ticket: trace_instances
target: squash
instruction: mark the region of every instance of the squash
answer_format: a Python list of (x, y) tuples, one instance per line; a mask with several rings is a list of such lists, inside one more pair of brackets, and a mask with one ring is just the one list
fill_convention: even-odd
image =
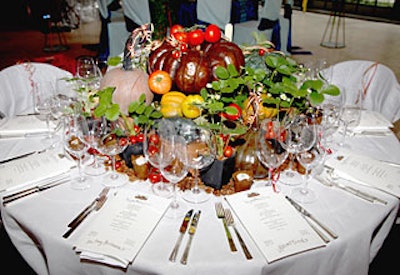
[(241, 49), (235, 43), (222, 39), (215, 43), (204, 43), (200, 46), (190, 48), (186, 52), (182, 52), (178, 58), (174, 54), (178, 50), (174, 46), (170, 44), (169, 40), (164, 40), (162, 44), (156, 49), (150, 53), (148, 60), (148, 72), (150, 73), (156, 70), (162, 70), (168, 72), (173, 81), (173, 88), (181, 91), (185, 93), (199, 93), (201, 89), (208, 83), (216, 79), (215, 71), (216, 67), (220, 66), (227, 67), (228, 64), (233, 64), (240, 73), (241, 67), (245, 65), (244, 55)]
[(113, 103), (119, 104), (121, 113), (128, 114), (128, 108), (130, 103), (139, 99), (140, 95), (144, 93), (146, 97), (146, 104), (150, 105), (154, 98), (154, 95), (149, 88), (148, 83), (148, 79), (149, 75), (141, 69), (125, 70), (121, 68), (114, 68), (106, 72), (106, 73), (101, 80), (100, 85), (100, 89), (107, 87), (114, 87), (116, 88), (113, 94)]

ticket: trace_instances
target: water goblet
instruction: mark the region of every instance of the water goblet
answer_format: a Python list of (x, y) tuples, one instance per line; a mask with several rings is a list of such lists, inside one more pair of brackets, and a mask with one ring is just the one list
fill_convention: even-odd
[(308, 187), (311, 177), (312, 179), (312, 169), (315, 169), (322, 164), (324, 160), (326, 155), (326, 151), (317, 144), (316, 143), (313, 147), (307, 150), (303, 150), (297, 153), (296, 157), (299, 162), (305, 169), (305, 173), (303, 177), (304, 178), (303, 185), (299, 187), (292, 189), (290, 197), (297, 201), (301, 203), (310, 203), (314, 202), (317, 198), (316, 193)]
[[(157, 169), (160, 169), (160, 148), (166, 137), (163, 133), (165, 127), (167, 122), (163, 119), (155, 120), (153, 124), (149, 124), (145, 127), (144, 132), (143, 150), (143, 154), (146, 159), (151, 165)], [(172, 195), (172, 191), (168, 184), (163, 181), (161, 177), (160, 177), (158, 182), (152, 182), (152, 191), (156, 194), (163, 197), (169, 197)]]
[(98, 176), (104, 174), (106, 171), (99, 161), (99, 148), (98, 150), (99, 142), (99, 138), (102, 137), (105, 130), (107, 126), (107, 120), (103, 117), (98, 118), (94, 117), (87, 117), (85, 120), (87, 132), (85, 134), (85, 138), (91, 149), (92, 149), (91, 158), (92, 159), (90, 164), (85, 166), (84, 172), (89, 175), (94, 176)]
[(188, 162), (188, 166), (194, 170), (194, 186), (189, 190), (184, 192), (183, 197), (186, 201), (193, 203), (201, 203), (205, 202), (210, 199), (211, 195), (202, 189), (201, 189), (199, 185), (200, 179), (200, 170), (206, 168), (212, 164), (215, 159), (216, 151), (215, 142), (213, 138), (213, 134), (209, 130), (196, 126), (194, 126), (189, 129), (188, 128), (189, 134), (187, 135), (188, 139), (186, 140), (187, 146)]
[(288, 120), (284, 121), (286, 138), (278, 140), (282, 146), (289, 154), (289, 167), (281, 173), (281, 183), (292, 186), (301, 184), (301, 178), (299, 174), (295, 169), (294, 165), (296, 153), (309, 149), (313, 146), (316, 141), (317, 134), (316, 130), (316, 126), (314, 122), (310, 122), (310, 117), (304, 114), (299, 114), (287, 117)]
[(168, 180), (172, 184), (173, 188), (173, 199), (170, 205), (174, 217), (181, 216), (184, 210), (181, 206), (177, 198), (177, 190), (176, 186), (178, 182), (179, 182), (185, 178), (188, 172), (187, 159), (188, 156), (186, 152), (187, 148), (185, 140), (180, 136), (172, 135), (167, 137), (163, 137), (163, 141), (160, 146), (159, 151), (159, 167), (160, 171), (164, 178)]
[(259, 132), (257, 138), (257, 146), (260, 150), (257, 150), (257, 156), (258, 158), (264, 166), (268, 167), (269, 177), (268, 185), (272, 186), (274, 191), (277, 192), (276, 185), (276, 176), (275, 174), (277, 170), (284, 162), (288, 156), (288, 151), (283, 148), (279, 140), (286, 138), (285, 130), (278, 120), (268, 119), (264, 119), (260, 124)]
[[(361, 118), (361, 111), (363, 107), (363, 97), (362, 90), (359, 88), (352, 90), (346, 89), (347, 94), (346, 97), (349, 97), (349, 100), (346, 98), (346, 102), (343, 108), (341, 116), (340, 121), (343, 126), (342, 131), (342, 135), (341, 139), (338, 144), (340, 148), (350, 149), (352, 147), (346, 143), (346, 139), (347, 135), (352, 134), (355, 127), (359, 125)], [(347, 93), (352, 93), (351, 96)]]
[(94, 57), (88, 56), (79, 56), (76, 60), (76, 76), (79, 80), (81, 88), (85, 90), (96, 90), (99, 88), (100, 84), (100, 80), (102, 76), (101, 70), (100, 69), (96, 63)]
[(83, 190), (91, 187), (89, 181), (83, 173), (82, 168), (82, 159), (87, 150), (89, 146), (85, 140), (84, 135), (85, 130), (84, 119), (82, 116), (77, 115), (75, 116), (71, 116), (65, 117), (64, 130), (64, 134), (63, 138), (64, 148), (69, 154), (77, 160), (78, 176), (73, 179), (71, 183), (71, 188), (79, 190)]
[(117, 172), (115, 167), (116, 163), (116, 156), (124, 151), (128, 146), (128, 140), (125, 135), (121, 135), (120, 130), (116, 122), (110, 122), (104, 126), (104, 130), (99, 133), (98, 141), (98, 145), (97, 149), (104, 155), (110, 156), (111, 160), (111, 170), (104, 176), (102, 184), (108, 187), (119, 187), (127, 183), (129, 179), (127, 175)]

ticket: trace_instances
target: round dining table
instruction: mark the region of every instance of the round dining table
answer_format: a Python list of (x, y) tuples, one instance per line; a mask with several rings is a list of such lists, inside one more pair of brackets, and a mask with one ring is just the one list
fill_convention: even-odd
[[(216, 215), (214, 207), (215, 202), (224, 202), (224, 196), (213, 196), (205, 203), (193, 204), (182, 201), (182, 206), (186, 212), (188, 209), (201, 210), (201, 216), (186, 265), (169, 261), (169, 256), (178, 236), (182, 217), (172, 218), (167, 215), (163, 216), (127, 269), (116, 268), (108, 265), (80, 260), (79, 256), (74, 249), (75, 242), (81, 230), (90, 223), (93, 217), (89, 216), (69, 238), (63, 238), (69, 222), (83, 209), (93, 201), (104, 187), (99, 177), (91, 177), (92, 186), (85, 190), (76, 190), (66, 183), (1, 206), (1, 215), (4, 226), (13, 244), (32, 269), (40, 275), (51, 274), (55, 275), (100, 274), (117, 275), (152, 274), (257, 274), (280, 275), (284, 274), (359, 275), (368, 275), (369, 265), (377, 254), (398, 216), (399, 198), (370, 186), (356, 184), (357, 188), (384, 200), (387, 204), (376, 202), (372, 203), (339, 189), (325, 186), (313, 178), (309, 185), (317, 194), (317, 200), (304, 206), (320, 221), (334, 231), (338, 236), (323, 247), (303, 252), (269, 263), (263, 255), (241, 222), (237, 220), (237, 227), (253, 258), (248, 260), (238, 245), (238, 252), (230, 252), (223, 225)], [(400, 150), (399, 141), (394, 134), (387, 135), (356, 135), (346, 138), (354, 152), (383, 161), (400, 164)], [(0, 161), (34, 151), (42, 151), (41, 137), (27, 137), (23, 138), (0, 138)], [(147, 181), (133, 181), (114, 190), (128, 189), (152, 192), (151, 184)], [(231, 234), (237, 244), (236, 235)]]

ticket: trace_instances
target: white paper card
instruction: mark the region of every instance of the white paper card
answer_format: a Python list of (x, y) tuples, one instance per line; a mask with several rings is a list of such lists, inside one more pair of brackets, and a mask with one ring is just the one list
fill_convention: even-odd
[(226, 197), (231, 207), (238, 217), (268, 262), (270, 263), (285, 257), (313, 249), (325, 246), (326, 245), (300, 214), (280, 193), (273, 192), (272, 188), (259, 188), (257, 189), (240, 192)]
[(342, 151), (340, 154), (333, 156), (327, 160), (325, 164), (329, 167), (333, 168), (336, 174), (346, 179), (371, 186), (386, 192), (400, 198), (400, 166), (393, 165), (365, 156), (355, 154), (349, 151)]
[(34, 134), (47, 133), (48, 131), (45, 119), (39, 119), (39, 116), (33, 115), (27, 115), (25, 116), (18, 116), (10, 118), (5, 119), (5, 122), (1, 124), (0, 131), (0, 137), (18, 136), (22, 136), (30, 134)]
[(158, 196), (121, 189), (116, 196), (109, 199), (100, 211), (78, 238), (76, 242), (75, 250), (80, 254), (80, 258), (103, 263), (119, 267), (126, 268), (135, 258), (147, 240), (168, 208), (170, 203), (169, 200)]
[(75, 162), (67, 158), (61, 158), (52, 151), (47, 151), (49, 152), (38, 153), (22, 158), (11, 161), (4, 164), (0, 165), (0, 192), (20, 189), (38, 182), (65, 174), (75, 165)]
[(358, 126), (354, 128), (354, 132), (360, 132), (369, 130), (382, 131), (389, 131), (389, 127), (393, 127), (392, 123), (389, 121), (380, 113), (368, 110), (363, 110), (361, 114), (361, 118), (360, 122)]

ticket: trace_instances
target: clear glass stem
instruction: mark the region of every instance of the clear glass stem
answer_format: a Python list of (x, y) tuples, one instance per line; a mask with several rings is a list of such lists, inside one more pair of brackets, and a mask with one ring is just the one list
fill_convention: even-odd
[(301, 189), (301, 193), (303, 194), (307, 194), (308, 192), (308, 186), (310, 175), (310, 170), (308, 169), (306, 169), (303, 180), (303, 188)]
[(118, 178), (118, 175), (115, 169), (115, 155), (112, 155), (111, 159), (112, 161), (112, 170), (111, 179), (114, 180)]
[(48, 135), (46, 136), (50, 139), (53, 138), (53, 132), (51, 131), (50, 124), (50, 119), (51, 115), (50, 113), (46, 115), (46, 126), (48, 131)]
[(171, 202), (171, 208), (175, 209), (179, 207), (179, 204), (177, 199), (176, 184), (178, 183), (173, 183), (171, 182), (173, 187), (173, 191), (172, 189), (173, 195), (173, 200)]
[(82, 171), (82, 155), (79, 155), (78, 158), (78, 163), (77, 161), (78, 168), (79, 182), (83, 182), (85, 181), (85, 177)]
[(339, 145), (342, 146), (345, 144), (347, 133), (348, 127), (348, 123), (344, 123), (344, 127), (342, 137), (341, 143), (340, 141)]
[(197, 169), (195, 169), (194, 186), (192, 190), (193, 193), (196, 194), (200, 193), (199, 182), (199, 170)]

